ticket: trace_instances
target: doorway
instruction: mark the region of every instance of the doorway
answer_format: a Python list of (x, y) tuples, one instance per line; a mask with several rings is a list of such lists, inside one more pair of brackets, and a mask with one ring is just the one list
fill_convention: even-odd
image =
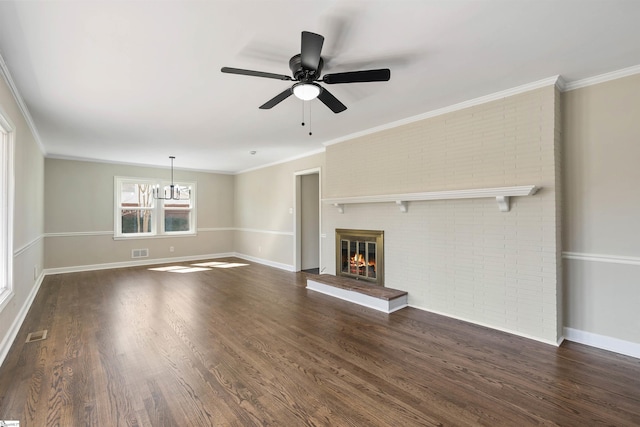
[(295, 173), (295, 251), (295, 271), (302, 271), (319, 274), (321, 263), (321, 244), (320, 240), (321, 208), (320, 204), (321, 190), (320, 169), (316, 168)]

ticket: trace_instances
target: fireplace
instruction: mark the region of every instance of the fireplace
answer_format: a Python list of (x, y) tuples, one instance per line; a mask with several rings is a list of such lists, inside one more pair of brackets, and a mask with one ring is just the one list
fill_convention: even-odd
[(368, 281), (378, 285), (384, 286), (384, 232), (376, 230), (368, 230), (336, 229), (336, 275), (354, 278), (360, 280)]

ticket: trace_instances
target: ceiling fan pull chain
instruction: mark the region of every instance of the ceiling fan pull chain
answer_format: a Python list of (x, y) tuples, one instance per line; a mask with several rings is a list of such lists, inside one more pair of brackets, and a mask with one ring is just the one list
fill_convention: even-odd
[(309, 103), (309, 133), (310, 137), (312, 135), (311, 126), (311, 103)]
[(304, 126), (305, 126), (305, 112), (304, 105), (305, 107), (305, 103), (303, 100), (302, 105), (302, 121), (301, 125)]

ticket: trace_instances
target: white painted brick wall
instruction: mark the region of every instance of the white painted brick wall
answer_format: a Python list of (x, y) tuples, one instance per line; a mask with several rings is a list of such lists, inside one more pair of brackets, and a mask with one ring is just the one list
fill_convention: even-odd
[(335, 254), (333, 244), (334, 228), (380, 229), (385, 231), (385, 286), (408, 291), (410, 305), (554, 343), (558, 340), (559, 210), (556, 191), (559, 173), (556, 92), (555, 87), (548, 87), (362, 137), (327, 147), (324, 198), (523, 185), (535, 185), (543, 187), (535, 196), (511, 198), (511, 212), (499, 212), (495, 199), (473, 199), (438, 201), (409, 202), (409, 212), (403, 213), (392, 203), (345, 205), (345, 214), (339, 214), (333, 206), (323, 207), (323, 232), (328, 233), (322, 249), (327, 272), (335, 272)]

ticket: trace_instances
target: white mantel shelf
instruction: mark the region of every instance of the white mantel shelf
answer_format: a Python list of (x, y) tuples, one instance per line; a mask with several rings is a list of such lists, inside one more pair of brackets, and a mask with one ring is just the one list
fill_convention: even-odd
[(397, 204), (401, 212), (407, 212), (409, 201), (447, 200), (454, 199), (483, 198), (495, 198), (500, 212), (508, 212), (510, 209), (510, 197), (530, 196), (535, 194), (540, 189), (534, 185), (521, 186), (471, 189), (454, 190), (427, 192), (386, 195), (378, 195), (322, 199), (323, 203), (331, 204), (335, 206), (340, 213), (344, 213), (344, 205), (351, 204), (374, 203), (393, 203)]

